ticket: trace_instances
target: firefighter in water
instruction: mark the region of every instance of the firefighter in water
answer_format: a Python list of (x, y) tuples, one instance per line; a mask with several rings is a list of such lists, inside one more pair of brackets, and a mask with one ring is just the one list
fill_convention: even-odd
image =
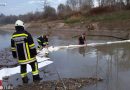
[(40, 49), (48, 47), (48, 37), (45, 35), (43, 35), (39, 37), (38, 36), (37, 41), (39, 45), (38, 48), (40, 48)]
[(86, 39), (85, 34), (84, 32), (81, 36), (80, 34), (79, 41), (79, 45), (81, 45), (85, 44)]
[(48, 37), (45, 35), (43, 35), (39, 37), (38, 36), (37, 41), (39, 45), (38, 47), (40, 51), (41, 50), (44, 49), (45, 53), (45, 57), (46, 55), (48, 58), (49, 53), (48, 48)]
[(12, 54), (14, 58), (18, 59), (18, 63), (20, 64), (21, 71), (21, 75), (23, 82), (24, 83), (28, 83), (27, 70), (27, 64), (30, 64), (31, 65), (33, 77), (33, 81), (40, 81), (41, 79), (39, 75), (38, 64), (36, 58), (37, 53), (36, 50), (34, 42), (32, 37), (31, 34), (26, 31), (25, 31), (24, 27), (24, 23), (20, 20), (18, 20), (15, 22), (15, 26), (16, 32), (13, 33), (11, 40), (11, 44)]

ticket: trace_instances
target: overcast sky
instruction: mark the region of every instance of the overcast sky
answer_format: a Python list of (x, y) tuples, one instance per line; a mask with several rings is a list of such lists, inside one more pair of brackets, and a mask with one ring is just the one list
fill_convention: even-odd
[[(38, 10), (39, 11), (44, 10), (42, 8), (44, 7), (42, 6), (43, 0), (0, 0), (0, 13), (2, 13), (6, 15), (12, 15), (10, 14), (15, 15), (24, 14), (30, 12), (34, 12)], [(56, 8), (58, 5), (58, 4), (63, 3), (65, 3), (66, 0), (48, 0), (50, 5), (51, 5), (51, 6)]]
[[(2, 13), (6, 15), (16, 15), (25, 14), (29, 12), (42, 11), (43, 9), (43, 5), (41, 4), (45, 1), (43, 0), (0, 0), (0, 13)], [(61, 3), (65, 4), (64, 3), (67, 1), (65, 0), (48, 0), (49, 4), (50, 5), (55, 8), (57, 8), (57, 6)]]

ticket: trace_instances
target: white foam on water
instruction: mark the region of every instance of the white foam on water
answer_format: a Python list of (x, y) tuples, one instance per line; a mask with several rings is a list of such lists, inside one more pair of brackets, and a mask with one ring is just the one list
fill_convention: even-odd
[(114, 44), (123, 43), (130, 42), (130, 40), (124, 40), (122, 41), (115, 41), (111, 42), (99, 43), (92, 43), (85, 45), (88, 46), (92, 46), (105, 45)]
[[(53, 47), (53, 46), (48, 47), (48, 51), (50, 52), (57, 51), (61, 49), (71, 49), (81, 47), (90, 46), (95, 47), (93, 46), (105, 45), (114, 44), (118, 43), (116, 44), (121, 43), (123, 43), (130, 42), (130, 40), (124, 40), (122, 41), (114, 41), (110, 42), (98, 43), (92, 43), (81, 45), (75, 45), (61, 46), (57, 46)], [(41, 50), (42, 56), (45, 52), (45, 51), (44, 49), (42, 52)]]
[(59, 46), (55, 47), (51, 46), (48, 48), (49, 52), (58, 51), (60, 48), (60, 46), (58, 47)]

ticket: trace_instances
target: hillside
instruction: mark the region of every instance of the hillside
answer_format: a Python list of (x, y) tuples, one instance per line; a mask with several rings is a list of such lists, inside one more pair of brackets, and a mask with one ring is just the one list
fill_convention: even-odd
[[(74, 15), (66, 19), (58, 20), (48, 21), (44, 22), (41, 20), (37, 21), (33, 21), (29, 23), (26, 23), (26, 28), (32, 29), (36, 28), (35, 29), (47, 30), (45, 29), (55, 29), (53, 30), (62, 29), (77, 29), (86, 30), (91, 23), (93, 25), (95, 30), (102, 30), (107, 29), (111, 30), (115, 29), (124, 30), (122, 31), (126, 30), (130, 30), (130, 10), (126, 10), (124, 11), (119, 11), (108, 13), (99, 14), (95, 15), (84, 16), (78, 15), (79, 16)], [(0, 29), (3, 30), (14, 30), (14, 25), (12, 24), (7, 24), (9, 25), (4, 25), (0, 26)]]

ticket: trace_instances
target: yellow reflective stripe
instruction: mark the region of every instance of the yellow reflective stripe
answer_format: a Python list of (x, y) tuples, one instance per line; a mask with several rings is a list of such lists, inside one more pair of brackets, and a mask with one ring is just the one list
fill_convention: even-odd
[(22, 36), (26, 36), (27, 37), (29, 35), (25, 34), (15, 34), (17, 35), (13, 35), (12, 38)]
[(27, 75), (27, 73), (21, 73), (21, 77), (26, 77)]
[(38, 74), (38, 70), (36, 71), (32, 71), (33, 76), (34, 75), (37, 75)]
[(36, 41), (41, 42), (39, 39)]
[(42, 43), (45, 44), (46, 44), (46, 42)]
[(11, 51), (15, 51), (17, 50), (13, 50)]
[(35, 46), (34, 42), (33, 44), (29, 45), (29, 47), (34, 47)]
[(36, 62), (35, 63), (35, 69), (37, 70), (33, 71), (32, 72), (33, 75), (37, 75), (39, 73), (38, 70), (38, 66)]
[(11, 48), (12, 51), (16, 51), (16, 48)]
[(48, 44), (48, 42), (44, 42), (43, 44)]
[(25, 63), (31, 61), (35, 61), (36, 59), (36, 57), (33, 58), (25, 60), (18, 60), (19, 63)]
[(46, 46), (48, 43), (49, 42), (46, 42)]
[(28, 59), (32, 58), (30, 56), (29, 46), (28, 48), (28, 43), (26, 43), (26, 47), (28, 58)]

